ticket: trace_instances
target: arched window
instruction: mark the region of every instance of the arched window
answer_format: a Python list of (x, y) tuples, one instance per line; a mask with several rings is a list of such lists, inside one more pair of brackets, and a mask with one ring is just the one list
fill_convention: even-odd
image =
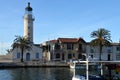
[(108, 55), (108, 61), (110, 61), (110, 59), (111, 55), (109, 53)]
[(17, 57), (19, 60), (20, 56), (20, 53), (17, 53)]
[(90, 49), (90, 52), (93, 53), (94, 53), (94, 49)]
[(36, 53), (36, 59), (39, 59), (39, 53)]
[(60, 48), (60, 44), (56, 43), (55, 44), (55, 49), (59, 50)]
[(56, 58), (60, 58), (60, 54), (58, 52), (56, 55)]
[(82, 51), (82, 44), (79, 44), (78, 50), (81, 51)]
[(68, 54), (68, 59), (72, 59), (72, 54)]

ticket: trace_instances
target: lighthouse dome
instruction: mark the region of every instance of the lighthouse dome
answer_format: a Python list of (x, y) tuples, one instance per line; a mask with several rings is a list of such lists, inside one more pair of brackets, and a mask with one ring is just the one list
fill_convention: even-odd
[(28, 2), (28, 6), (24, 9), (27, 11), (32, 11), (32, 8), (30, 6), (30, 2)]

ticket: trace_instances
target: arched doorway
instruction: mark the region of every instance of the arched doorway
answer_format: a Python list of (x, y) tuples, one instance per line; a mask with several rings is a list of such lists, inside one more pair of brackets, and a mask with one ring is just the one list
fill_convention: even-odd
[(108, 55), (108, 61), (110, 61), (110, 57), (111, 57), (109, 53)]
[(60, 54), (58, 52), (56, 55), (56, 58), (60, 58)]
[(68, 55), (68, 59), (72, 59), (72, 54), (70, 52)]
[(82, 54), (79, 53), (78, 55), (78, 59), (82, 59)]
[(62, 60), (64, 60), (64, 53), (62, 53)]
[(59, 61), (60, 61), (60, 53), (57, 53), (56, 56), (56, 60)]
[(30, 53), (27, 53), (26, 56), (26, 61), (30, 61)]

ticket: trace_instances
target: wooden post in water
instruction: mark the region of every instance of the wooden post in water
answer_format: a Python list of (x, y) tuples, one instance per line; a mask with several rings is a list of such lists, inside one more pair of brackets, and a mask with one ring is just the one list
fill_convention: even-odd
[(101, 76), (103, 76), (103, 64), (101, 62)]
[(86, 59), (86, 80), (89, 80), (89, 71), (88, 73), (89, 67), (88, 62), (89, 64), (88, 60), (88, 56)]

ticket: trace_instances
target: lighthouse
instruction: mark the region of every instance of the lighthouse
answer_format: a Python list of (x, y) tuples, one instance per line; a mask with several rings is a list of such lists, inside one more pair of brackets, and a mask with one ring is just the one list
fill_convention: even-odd
[(21, 47), (16, 47), (12, 50), (12, 54), (13, 58), (12, 56), (14, 62), (20, 62), (22, 57), (23, 57), (23, 61), (28, 61), (26, 62), (31, 61), (36, 60), (34, 61), (42, 60), (42, 47), (41, 49), (40, 44), (34, 44), (33, 41), (33, 26), (34, 18), (32, 12), (33, 10), (31, 6), (30, 7), (30, 3), (29, 1), (27, 7), (25, 7), (24, 22), (24, 36), (23, 34), (24, 38), (29, 39), (30, 43), (32, 42), (33, 43), (29, 45), (32, 47), (28, 50), (27, 48), (23, 48), (25, 49), (23, 52), (23, 56), (22, 54)]
[(24, 37), (27, 38), (32, 42), (33, 42), (33, 21), (36, 19), (33, 18), (32, 11), (33, 10), (30, 5), (30, 2), (28, 2), (28, 5), (25, 9), (24, 22)]

